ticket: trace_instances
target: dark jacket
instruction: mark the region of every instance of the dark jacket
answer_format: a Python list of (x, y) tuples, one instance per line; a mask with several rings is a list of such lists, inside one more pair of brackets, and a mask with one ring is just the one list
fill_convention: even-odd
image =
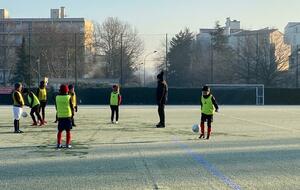
[(166, 104), (167, 100), (168, 92), (168, 87), (166, 81), (162, 80), (158, 81), (156, 93), (156, 97), (157, 105), (159, 105)]

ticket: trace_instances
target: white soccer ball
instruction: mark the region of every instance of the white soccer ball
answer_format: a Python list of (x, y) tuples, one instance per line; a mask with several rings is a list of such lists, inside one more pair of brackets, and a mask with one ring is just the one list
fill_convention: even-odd
[(28, 116), (28, 115), (25, 111), (23, 112), (22, 113), (22, 117), (24, 117), (24, 118)]
[(199, 131), (199, 124), (195, 124), (192, 126), (192, 130), (194, 133), (198, 133)]

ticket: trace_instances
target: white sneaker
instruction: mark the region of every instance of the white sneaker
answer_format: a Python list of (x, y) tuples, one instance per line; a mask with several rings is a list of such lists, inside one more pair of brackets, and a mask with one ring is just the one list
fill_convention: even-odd
[(120, 122), (117, 121), (114, 123), (118, 124)]

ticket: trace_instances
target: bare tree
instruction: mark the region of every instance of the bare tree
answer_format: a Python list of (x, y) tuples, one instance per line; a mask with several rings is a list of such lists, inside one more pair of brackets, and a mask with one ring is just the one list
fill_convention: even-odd
[[(63, 31), (56, 28), (56, 26), (49, 26), (45, 32), (43, 28), (34, 28), (35, 30), (31, 37), (31, 56), (33, 72), (42, 76), (48, 76), (54, 78), (74, 78), (75, 74), (75, 55), (77, 60), (78, 71), (84, 71), (85, 64), (84, 64), (84, 39), (83, 34), (78, 33), (74, 33), (71, 28), (67, 29), (65, 27)], [(83, 73), (78, 72), (80, 77)]]
[(95, 22), (95, 40), (94, 38), (96, 54), (100, 55), (104, 55), (106, 64), (104, 73), (106, 77), (111, 78), (119, 78), (123, 77), (123, 82), (128, 82), (133, 75), (134, 70), (139, 63), (137, 62), (139, 57), (143, 52), (143, 42), (138, 36), (137, 30), (132, 27), (127, 23), (122, 22), (118, 18), (108, 17), (101, 25)]
[(289, 45), (285, 44), (283, 38), (283, 34), (276, 30), (265, 29), (259, 31), (247, 32), (237, 37), (237, 48), (232, 48), (235, 52), (236, 56), (236, 72), (240, 81), (248, 83), (262, 83), (268, 86), (279, 86), (284, 80), (283, 76), (289, 68), (289, 58), (291, 50)]
[(3, 85), (7, 85), (7, 83), (13, 74), (15, 72), (13, 72), (15, 68), (15, 63), (17, 62), (16, 47), (10, 47), (8, 42), (3, 42), (0, 48), (0, 67), (1, 77), (1, 81)]

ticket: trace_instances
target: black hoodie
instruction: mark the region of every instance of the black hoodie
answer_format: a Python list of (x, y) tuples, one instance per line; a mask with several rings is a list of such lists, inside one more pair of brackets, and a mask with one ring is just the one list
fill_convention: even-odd
[(157, 84), (156, 97), (157, 105), (159, 105), (166, 104), (167, 100), (168, 91), (168, 87), (166, 81), (162, 80), (159, 80)]

